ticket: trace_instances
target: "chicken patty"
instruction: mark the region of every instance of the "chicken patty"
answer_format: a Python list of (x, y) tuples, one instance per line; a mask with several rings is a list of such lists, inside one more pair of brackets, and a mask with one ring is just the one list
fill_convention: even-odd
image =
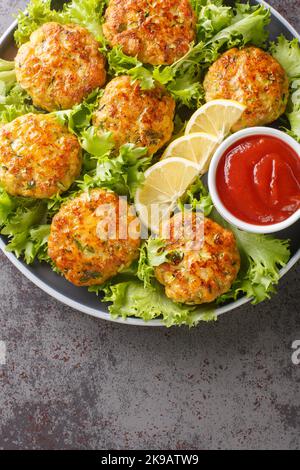
[(106, 20), (103, 26), (104, 34), (111, 46), (121, 46), (124, 53), (131, 56), (137, 56), (142, 62), (157, 65), (171, 64), (182, 57), (188, 52), (191, 42), (195, 40), (196, 34), (196, 17), (189, 0), (110, 0), (105, 16)]
[(141, 147), (148, 147), (148, 154), (154, 154), (165, 144), (171, 139), (174, 126), (173, 122), (175, 110), (175, 101), (163, 87), (157, 84), (155, 88), (148, 90), (142, 90), (139, 81), (132, 82), (130, 76), (122, 76), (114, 79), (108, 84), (100, 101), (98, 110), (94, 113), (93, 124), (103, 131), (111, 131), (117, 148), (126, 143), (131, 143)]
[(216, 99), (231, 99), (245, 105), (247, 108), (238, 122), (234, 127), (233, 132), (243, 128), (268, 124), (273, 122), (281, 116), (285, 111), (287, 105), (289, 94), (289, 80), (283, 68), (271, 55), (260, 49), (255, 47), (247, 47), (242, 49), (234, 48), (224, 53), (210, 68), (204, 80), (204, 85), (206, 101), (210, 101)]
[(21, 46), (15, 59), (17, 80), (22, 88), (26, 90), (33, 100), (34, 105), (50, 112), (62, 109), (68, 109), (79, 103), (95, 89), (103, 86), (106, 80), (105, 58), (99, 51), (99, 44), (86, 29), (76, 25), (62, 25), (54, 22), (45, 24), (31, 34), (30, 41)]
[(106, 281), (128, 267), (139, 257), (140, 239), (140, 223), (133, 210), (124, 199), (118, 197), (115, 193), (100, 189), (95, 189), (88, 193), (84, 193), (62, 206), (59, 212), (52, 221), (50, 237), (48, 243), (48, 251), (50, 257), (66, 279), (77, 286), (84, 286), (101, 285)]
[(0, 183), (10, 195), (37, 198), (49, 198), (56, 194), (67, 190), (80, 174), (82, 161), (82, 151), (77, 138), (69, 132), (67, 128), (61, 125), (54, 116), (50, 115), (27, 114), (17, 118), (13, 121), (0, 127)]
[(213, 221), (199, 214), (191, 213), (186, 214), (183, 224), (182, 214), (178, 212), (169, 222), (169, 235), (166, 241), (166, 250), (169, 254), (168, 261), (155, 269), (155, 276), (160, 283), (165, 286), (165, 294), (173, 301), (190, 305), (197, 305), (211, 302), (230, 289), (240, 269), (240, 257), (235, 238), (232, 232), (225, 229)]

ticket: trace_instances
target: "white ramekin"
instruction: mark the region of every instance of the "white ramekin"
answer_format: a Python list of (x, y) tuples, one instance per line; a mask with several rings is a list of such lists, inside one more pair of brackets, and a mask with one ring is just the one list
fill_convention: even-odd
[(214, 155), (211, 162), (208, 175), (208, 182), (210, 194), (217, 210), (223, 217), (226, 221), (241, 229), (249, 232), (266, 234), (278, 232), (287, 228), (300, 219), (300, 209), (298, 210), (287, 219), (279, 223), (268, 225), (261, 225), (251, 224), (243, 221), (234, 216), (224, 205), (218, 193), (216, 181), (216, 173), (220, 160), (226, 151), (236, 142), (246, 137), (256, 135), (264, 135), (276, 137), (287, 144), (297, 152), (300, 159), (300, 144), (287, 134), (276, 129), (265, 127), (255, 127), (242, 130), (230, 136), (219, 146)]

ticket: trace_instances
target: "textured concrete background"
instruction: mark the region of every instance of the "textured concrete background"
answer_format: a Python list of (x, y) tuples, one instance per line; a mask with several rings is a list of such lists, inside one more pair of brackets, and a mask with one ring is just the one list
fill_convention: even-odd
[[(128, 327), (99, 321), (67, 308), (49, 297), (29, 282), (0, 253), (0, 340), (7, 343), (7, 366), (0, 366), (0, 449), (136, 449), (210, 449), (214, 448), (231, 449), (300, 449), (300, 413), (299, 400), (300, 366), (294, 366), (291, 361), (293, 340), (300, 339), (300, 296), (299, 292), (300, 266), (294, 269), (282, 282), (278, 294), (271, 302), (256, 307), (248, 306), (225, 316), (216, 325), (203, 325), (191, 331), (184, 329), (167, 330)], [(299, 30), (300, 1), (271, 1)], [(10, 15), (27, 2), (20, 0), (0, 0), (1, 31), (11, 22)]]

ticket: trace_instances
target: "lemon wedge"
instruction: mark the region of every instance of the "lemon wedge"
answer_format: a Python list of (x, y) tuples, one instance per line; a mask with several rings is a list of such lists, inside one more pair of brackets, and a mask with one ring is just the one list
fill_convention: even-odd
[(178, 200), (185, 192), (199, 174), (199, 164), (179, 157), (171, 157), (160, 161), (145, 172), (145, 180), (143, 186), (138, 189), (135, 198), (135, 205), (139, 216), (142, 223), (155, 234), (158, 233), (162, 221), (172, 213), (176, 206)]
[(173, 157), (180, 157), (196, 163), (199, 167), (199, 173), (204, 174), (208, 169), (211, 158), (219, 142), (215, 136), (205, 133), (193, 133), (174, 140), (168, 147), (164, 153), (162, 159)]
[(193, 133), (203, 132), (215, 136), (220, 143), (229, 134), (233, 126), (235, 125), (242, 115), (246, 108), (245, 106), (235, 101), (220, 99), (218, 100), (214, 100), (207, 103), (197, 110), (188, 122), (185, 133), (186, 136)]

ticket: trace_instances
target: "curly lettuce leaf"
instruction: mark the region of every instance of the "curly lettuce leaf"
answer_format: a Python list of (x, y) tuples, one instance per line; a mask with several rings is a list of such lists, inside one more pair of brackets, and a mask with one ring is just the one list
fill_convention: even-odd
[(288, 108), (287, 117), (290, 123), (290, 130), (285, 130), (300, 143), (300, 78), (293, 81), (291, 85), (291, 91), (290, 102)]
[(137, 189), (144, 180), (144, 171), (151, 165), (151, 157), (147, 157), (147, 149), (136, 147), (132, 144), (127, 144), (123, 146), (117, 151), (111, 133), (101, 131), (95, 127), (90, 125), (91, 119), (101, 93), (95, 92), (83, 103), (67, 111), (60, 111), (55, 113), (60, 123), (67, 126), (72, 133), (76, 134), (84, 150), (83, 167), (81, 178), (70, 189), (66, 194), (54, 196), (48, 204), (48, 208), (51, 214), (55, 214), (63, 202), (75, 196), (81, 191), (87, 191), (93, 188), (103, 188), (112, 190), (122, 196), (127, 196), (132, 199)]
[[(0, 123), (6, 123), (10, 122), (20, 116), (30, 113), (36, 113), (43, 112), (36, 108), (32, 105), (32, 101), (28, 94), (17, 84), (15, 84), (2, 96), (0, 90)], [(0, 84), (1, 87), (1, 81)]]
[(103, 90), (96, 89), (81, 103), (68, 110), (57, 111), (53, 113), (61, 124), (68, 127), (69, 131), (74, 134), (80, 137), (83, 131), (90, 127), (93, 114), (98, 105), (100, 99), (103, 94)]
[(15, 66), (14, 61), (7, 61), (3, 59), (0, 59), (0, 103), (2, 103), (3, 99), (9, 91), (14, 84), (15, 84), (16, 80)]
[(270, 298), (271, 293), (275, 292), (274, 286), (280, 281), (280, 273), (279, 269), (285, 266), (290, 257), (289, 242), (286, 240), (282, 240), (260, 235), (250, 234), (246, 232), (234, 230), (241, 252), (247, 256), (248, 260), (248, 268), (246, 276), (244, 277), (238, 290), (246, 294), (246, 296), (253, 299), (253, 303), (258, 303)]
[(65, 4), (61, 10), (52, 8), (52, 0), (31, 0), (27, 6), (27, 10), (18, 14), (18, 27), (15, 33), (15, 40), (18, 47), (27, 42), (34, 31), (47, 22), (56, 22), (62, 24), (74, 23), (86, 28), (92, 33), (99, 42), (104, 42), (102, 27), (104, 10), (107, 4), (107, 0), (73, 0)]
[(144, 182), (144, 173), (151, 164), (151, 157), (147, 157), (147, 149), (136, 147), (132, 144), (126, 144), (121, 147), (117, 156), (111, 155), (108, 150), (111, 145), (111, 137), (110, 133), (105, 133), (96, 140), (92, 137), (93, 142), (89, 145), (89, 149), (99, 153), (93, 157), (97, 160), (96, 168), (89, 173), (84, 175), (83, 181), (79, 182), (78, 185), (82, 190), (87, 190), (98, 187), (112, 190), (122, 196), (129, 196), (132, 200), (138, 187)]
[(74, 23), (86, 28), (88, 30), (94, 35), (97, 40), (103, 44), (105, 43), (104, 34), (103, 36), (102, 26), (104, 19), (104, 12), (108, 4), (108, 0), (73, 0), (65, 6), (63, 13), (64, 18), (66, 17), (70, 23)]
[(270, 51), (273, 56), (282, 66), (285, 70), (290, 80), (290, 97), (286, 114), (290, 124), (290, 130), (286, 130), (289, 134), (299, 142), (300, 142), (300, 46), (297, 39), (290, 41), (283, 36), (279, 36), (277, 43), (271, 43)]
[[(176, 101), (179, 106), (185, 106), (189, 108), (195, 108), (200, 106), (204, 98), (204, 92), (202, 84), (203, 71), (203, 67), (200, 61), (192, 59), (189, 55), (193, 48), (191, 48), (188, 54), (177, 62), (170, 66), (156, 66), (153, 70), (153, 79), (166, 87)], [(213, 58), (212, 56), (210, 63), (217, 57), (217, 53)], [(204, 43), (201, 43), (201, 47), (204, 47)]]
[(41, 262), (42, 261), (49, 262), (48, 249), (48, 240), (50, 233), (50, 227), (49, 223), (44, 225), (40, 225), (35, 228), (32, 228), (29, 233), (29, 240), (26, 244), (25, 252), (24, 254), (25, 260), (27, 264), (32, 264), (36, 258)]
[(146, 66), (135, 57), (127, 56), (122, 50), (121, 46), (116, 46), (109, 51), (107, 55), (109, 67), (109, 71), (110, 75), (114, 76), (125, 75), (129, 75), (133, 81), (137, 80), (140, 82), (142, 90), (147, 90), (153, 88), (155, 84), (151, 68), (148, 69)]
[(197, 37), (198, 41), (206, 41), (212, 37), (222, 29), (229, 25), (230, 25), (233, 14), (233, 10), (231, 7), (223, 5), (223, 0), (191, 0), (191, 3), (196, 15), (197, 21)]
[[(209, 40), (204, 43), (200, 43), (193, 48), (188, 55), (187, 58), (197, 59), (197, 55), (204, 63), (210, 61), (212, 52), (216, 51), (220, 51), (234, 47), (242, 47), (250, 43), (260, 47), (264, 47), (268, 36), (268, 32), (266, 28), (269, 25), (271, 16), (270, 14), (270, 10), (262, 5), (251, 6), (250, 4), (243, 4), (237, 3), (234, 8), (234, 12), (229, 25), (218, 32)], [(206, 57), (206, 53), (205, 49), (207, 49), (208, 61)], [(212, 47), (210, 52), (208, 46)]]
[(15, 67), (14, 61), (9, 61), (2, 59), (0, 59), (0, 80), (3, 72), (9, 72), (14, 71)]
[(265, 47), (269, 32), (265, 29), (270, 21), (270, 10), (266, 9), (263, 5), (251, 6), (248, 4), (236, 4), (236, 9), (235, 14), (232, 19), (232, 24), (223, 29), (207, 43), (213, 42), (218, 43), (220, 47), (226, 45), (226, 48), (240, 47), (250, 43), (260, 47)]
[(20, 116), (31, 112), (35, 113), (39, 111), (32, 105), (32, 101), (28, 94), (17, 84), (16, 80), (15, 65), (14, 61), (7, 61), (0, 58), (0, 123), (7, 123)]
[(49, 225), (45, 224), (47, 216), (47, 202), (28, 198), (20, 198), (11, 196), (0, 187), (0, 220), (1, 234), (7, 237), (9, 241), (6, 247), (7, 251), (13, 252), (17, 257), (24, 256), (25, 260), (28, 264), (32, 263), (36, 257), (42, 261), (46, 258), (45, 253), (49, 232)]
[(155, 287), (145, 287), (141, 281), (131, 281), (123, 282), (105, 287), (104, 290), (105, 296), (103, 300), (112, 303), (108, 309), (113, 317), (122, 317), (125, 319), (129, 317), (142, 318), (145, 322), (156, 319), (161, 319), (166, 327), (186, 325), (190, 327), (197, 325), (201, 321), (212, 321), (216, 320), (216, 315), (213, 309), (207, 308), (197, 309), (194, 307), (175, 303), (165, 296), (163, 287), (156, 283)]
[(178, 202), (179, 207), (182, 211), (186, 206), (190, 207), (194, 211), (201, 211), (207, 218), (211, 213), (214, 206), (210, 195), (207, 189), (199, 176), (194, 183), (190, 186), (186, 192), (180, 199)]
[(289, 78), (292, 80), (296, 78), (300, 78), (300, 49), (298, 40), (296, 38), (290, 41), (282, 35), (277, 39), (277, 43), (271, 43), (270, 51), (274, 58), (279, 62), (286, 72)]
[(17, 18), (18, 22), (18, 27), (14, 34), (15, 41), (18, 47), (27, 42), (34, 31), (44, 24), (48, 22), (52, 22), (64, 23), (63, 17), (62, 13), (55, 10), (51, 8), (51, 0), (31, 0), (27, 6), (27, 8), (24, 12), (20, 11)]
[(0, 187), (0, 226), (4, 226), (8, 219), (8, 218), (13, 212), (17, 206), (17, 204), (16, 199), (9, 196), (7, 192), (5, 191)]
[(198, 66), (190, 65), (182, 68), (176, 75), (176, 77), (167, 87), (169, 91), (177, 103), (181, 106), (185, 106), (189, 108), (196, 108), (200, 107), (204, 99), (204, 91), (203, 86), (201, 82), (201, 77)]
[(187, 61), (183, 63), (177, 68), (174, 66), (168, 66), (164, 67), (160, 66), (155, 67), (153, 71), (153, 79), (166, 87), (179, 106), (185, 106), (192, 109), (200, 106), (204, 98), (204, 91), (201, 79), (202, 76), (200, 63)]
[(85, 150), (91, 155), (98, 158), (104, 156), (108, 155), (114, 147), (114, 143), (112, 137), (112, 132), (107, 132), (99, 133), (97, 127), (92, 126), (82, 131), (80, 136), (81, 146)]

